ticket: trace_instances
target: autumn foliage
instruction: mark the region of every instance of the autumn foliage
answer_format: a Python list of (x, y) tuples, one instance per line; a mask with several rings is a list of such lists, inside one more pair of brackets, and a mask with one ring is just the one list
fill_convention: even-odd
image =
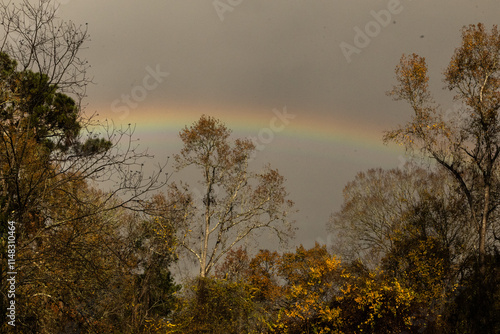
[[(276, 169), (251, 165), (255, 146), (248, 138), (233, 139), (231, 132), (222, 121), (206, 115), (180, 131), (179, 140), (184, 146), (174, 157), (172, 170), (196, 173), (194, 178), (170, 182), (160, 180), (164, 166), (147, 178), (142, 167), (149, 156), (132, 148), (131, 133), (96, 122), (81, 109), (87, 65), (76, 55), (87, 38), (86, 29), (69, 23), (56, 23), (50, 0), (40, 0), (38, 7), (0, 5), (5, 36), (0, 48), (0, 187), (1, 333), (11, 331), (4, 311), (10, 302), (7, 296), (7, 239), (9, 222), (16, 223), (16, 329), (21, 333), (298, 333), (346, 334), (363, 333), (500, 333), (500, 179), (499, 167), (500, 145), (500, 35), (496, 26), (489, 31), (481, 24), (463, 27), (462, 40), (444, 73), (444, 83), (462, 105), (452, 118), (435, 103), (430, 92), (427, 59), (415, 54), (403, 56), (396, 68), (396, 84), (388, 95), (408, 103), (414, 115), (406, 125), (386, 133), (385, 141), (394, 141), (431, 160), (430, 166), (409, 163), (396, 170), (373, 169), (360, 173), (344, 188), (344, 203), (327, 224), (336, 244), (262, 250), (255, 241), (264, 233), (274, 236), (284, 248), (293, 236), (293, 203), (289, 198), (285, 177)], [(173, 264), (194, 261), (197, 272), (181, 280), (173, 274)], [(21, 32), (34, 38), (16, 44), (9, 36)], [(31, 26), (29, 13), (44, 17), (39, 26)]]

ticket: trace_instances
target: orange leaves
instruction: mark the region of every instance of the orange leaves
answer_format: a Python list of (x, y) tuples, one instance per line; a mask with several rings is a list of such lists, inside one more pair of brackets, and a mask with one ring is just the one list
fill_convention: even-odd
[(299, 246), (294, 253), (284, 253), (280, 262), (280, 274), (293, 286), (315, 286), (321, 291), (331, 285), (334, 277), (338, 274), (338, 270), (340, 265), (340, 261), (331, 256), (327, 251), (325, 246), (321, 246), (316, 243), (315, 247), (307, 250), (303, 246)]
[(403, 82), (408, 81), (412, 83), (417, 87), (421, 85), (427, 85), (429, 79), (427, 75), (427, 66), (424, 57), (418, 56), (417, 54), (413, 54), (409, 56), (402, 55), (400, 63), (396, 68), (396, 74)]
[(462, 29), (462, 45), (456, 49), (451, 61), (445, 72), (445, 77), (448, 84), (448, 88), (451, 89), (466, 83), (467, 78), (472, 78), (475, 80), (474, 84), (482, 84), (486, 77), (496, 72), (496, 84), (498, 88), (498, 72), (500, 68), (499, 59), (500, 61), (500, 36), (497, 26), (494, 26), (489, 34), (482, 23), (476, 25), (472, 24)]
[(249, 279), (252, 285), (258, 289), (257, 297), (262, 300), (276, 301), (282, 294), (281, 286), (279, 286), (277, 282), (278, 268), (280, 256), (277, 252), (271, 252), (268, 250), (260, 250), (257, 254), (251, 261), (249, 267), (251, 274)]
[[(219, 173), (234, 168), (244, 169), (255, 147), (252, 141), (248, 139), (236, 139), (232, 146), (229, 140), (231, 132), (220, 120), (202, 114), (201, 118), (190, 127), (185, 127), (179, 134), (184, 146), (180, 153), (175, 155), (176, 168), (179, 170), (188, 165), (195, 165), (206, 171), (211, 168), (217, 168)], [(212, 176), (209, 174), (205, 174), (205, 182)]]
[(393, 96), (395, 100), (406, 100), (415, 108), (423, 106), (424, 103), (430, 102), (431, 97), (428, 91), (428, 84), (429, 78), (427, 74), (427, 65), (424, 57), (421, 57), (415, 54), (408, 56), (404, 55), (401, 57), (399, 65), (396, 66), (396, 78), (398, 83), (387, 95)]
[(445, 72), (445, 80), (448, 89), (457, 91), (456, 99), (461, 100), (471, 107), (477, 118), (495, 118), (499, 107), (500, 99), (500, 34), (496, 25), (488, 32), (482, 23), (475, 25), (470, 25), (462, 30), (462, 45), (456, 49), (448, 67)]
[(250, 261), (247, 253), (242, 249), (231, 252), (225, 264), (219, 267), (218, 278), (200, 279), (205, 285), (203, 289), (198, 285), (193, 294), (184, 299), (185, 308), (177, 314), (178, 322), (170, 330), (188, 333), (210, 328), (229, 333), (232, 326), (243, 325), (247, 333), (397, 333), (405, 331), (414, 332), (422, 329), (424, 319), (420, 312), (426, 305), (422, 300), (420, 293), (407, 285), (405, 281), (393, 277), (379, 270), (371, 271), (356, 263), (342, 267), (339, 260), (327, 252), (326, 247), (317, 244), (309, 250), (300, 245), (295, 251), (282, 254), (262, 250)]
[(252, 270), (249, 268), (250, 260), (246, 251), (247, 250), (240, 247), (236, 250), (232, 249), (228, 252), (223, 263), (219, 265), (215, 266), (215, 277), (222, 279), (228, 279), (232, 281), (240, 281), (245, 278), (249, 276), (249, 272)]

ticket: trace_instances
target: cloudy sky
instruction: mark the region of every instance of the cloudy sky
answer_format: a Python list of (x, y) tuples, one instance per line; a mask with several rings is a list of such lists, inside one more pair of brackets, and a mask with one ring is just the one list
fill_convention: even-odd
[(233, 131), (234, 137), (253, 136), (261, 147), (253, 167), (258, 168), (268, 161), (286, 177), (290, 196), (296, 203), (297, 237), (292, 246), (302, 243), (309, 248), (316, 241), (327, 243), (328, 237), (325, 226), (331, 213), (341, 208), (343, 187), (359, 172), (374, 167), (395, 168), (404, 161), (404, 151), (395, 145), (382, 144), (383, 132), (407, 121), (411, 112), (404, 103), (393, 101), (384, 94), (394, 84), (394, 68), (403, 53), (417, 53), (426, 57), (436, 98), (445, 109), (451, 106), (450, 94), (442, 89), (442, 72), (460, 41), (460, 30), (465, 25), (482, 22), (489, 28), (498, 22), (500, 7), (499, 0), (399, 0), (370, 1), (228, 0), (148, 0), (60, 0), (59, 17), (88, 25), (91, 37), (84, 54), (92, 66), (91, 73), (96, 84), (88, 90), (87, 110), (112, 119), (119, 124), (136, 123), (136, 135), (160, 162), (175, 153), (182, 147), (177, 134), (181, 128), (194, 122), (204, 113), (219, 118)]

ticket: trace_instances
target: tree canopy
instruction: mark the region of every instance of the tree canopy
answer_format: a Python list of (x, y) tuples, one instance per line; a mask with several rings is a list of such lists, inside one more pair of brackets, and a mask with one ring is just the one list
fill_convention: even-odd
[[(431, 158), (432, 164), (409, 163), (397, 169), (374, 168), (360, 173), (344, 188), (344, 202), (339, 211), (333, 213), (327, 227), (335, 237), (335, 245), (298, 246), (291, 249), (262, 249), (253, 241), (269, 233), (284, 245), (294, 236), (293, 207), (283, 174), (269, 166), (252, 166), (251, 159), (256, 148), (250, 139), (233, 139), (231, 130), (219, 119), (205, 115), (178, 133), (182, 148), (173, 158), (172, 174), (191, 173), (174, 183), (164, 176), (165, 163), (149, 175), (143, 172), (150, 156), (135, 147), (132, 127), (121, 129), (87, 114), (82, 106), (86, 86), (92, 82), (87, 75), (88, 63), (79, 54), (88, 37), (87, 28), (59, 19), (52, 0), (24, 1), (17, 3), (0, 1), (0, 222), (1, 308), (15, 307), (15, 312), (2, 312), (0, 330), (27, 333), (397, 333), (500, 333), (499, 171), (500, 137), (498, 114), (500, 106), (500, 35), (495, 25), (489, 32), (483, 24), (464, 26), (461, 41), (444, 73), (445, 87), (453, 92), (461, 106), (453, 116), (441, 109), (432, 98), (425, 57), (404, 54), (396, 68), (396, 84), (388, 95), (408, 103), (414, 115), (406, 125), (386, 133), (384, 139), (404, 145), (418, 157)], [(195, 259), (198, 271), (179, 283), (170, 267), (177, 262)]]

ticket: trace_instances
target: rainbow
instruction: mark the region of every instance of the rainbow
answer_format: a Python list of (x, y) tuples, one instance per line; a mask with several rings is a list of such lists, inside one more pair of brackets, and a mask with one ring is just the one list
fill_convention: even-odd
[[(114, 115), (111, 111), (100, 114), (111, 119), (118, 125), (125, 125), (130, 124), (135, 126), (135, 137), (140, 138), (140, 142), (153, 148), (178, 149), (181, 145), (178, 135), (181, 130), (197, 121), (202, 114), (210, 115), (221, 120), (231, 130), (234, 138), (239, 138), (251, 136), (256, 137), (262, 129), (269, 128), (271, 120), (274, 116), (272, 110), (267, 110), (219, 108), (207, 108), (199, 109), (183, 107), (176, 108), (141, 108), (130, 110), (129, 115)], [(343, 147), (345, 149), (368, 151), (376, 154), (387, 155), (402, 154), (403, 150), (395, 144), (384, 145), (382, 141), (382, 133), (380, 129), (368, 126), (361, 128), (359, 124), (350, 120), (331, 117), (315, 118), (307, 116), (315, 113), (294, 112), (291, 108), (287, 108), (288, 114), (296, 115), (281, 131), (274, 134), (275, 140), (268, 145), (272, 150), (273, 146), (279, 151), (283, 150), (292, 152), (298, 147), (306, 147), (321, 154), (325, 146)]]

